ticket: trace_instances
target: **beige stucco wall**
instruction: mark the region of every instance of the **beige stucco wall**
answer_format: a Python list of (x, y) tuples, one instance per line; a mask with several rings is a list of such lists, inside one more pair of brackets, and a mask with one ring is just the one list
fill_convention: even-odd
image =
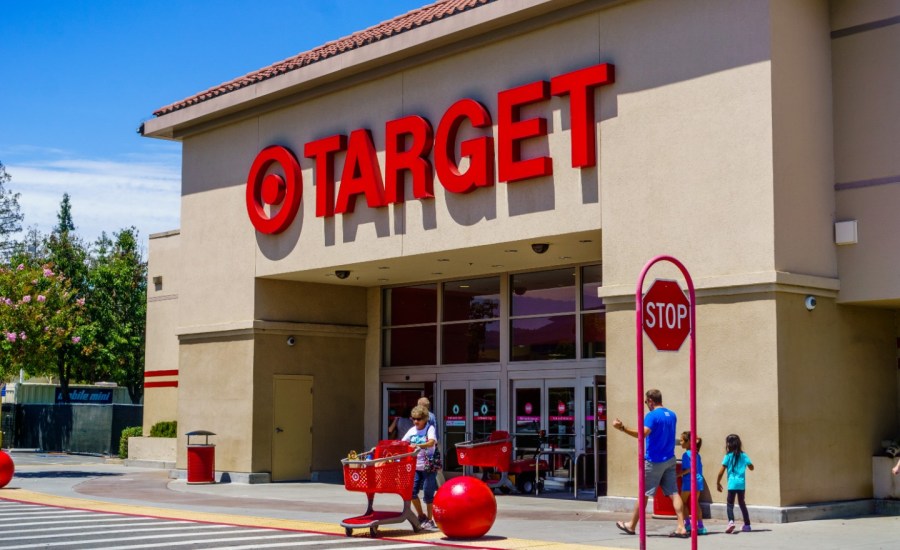
[[(177, 231), (150, 235), (150, 247), (148, 256), (147, 311), (148, 322), (146, 328), (145, 361), (145, 371), (179, 370), (178, 341), (173, 329), (179, 324), (178, 309), (179, 279), (181, 274), (180, 235)], [(143, 416), (143, 433), (149, 434), (150, 428), (158, 422), (176, 420), (178, 392), (176, 387), (145, 388)], [(144, 382), (163, 381), (177, 381), (178, 376), (148, 377)], [(155, 277), (162, 277), (162, 285), (156, 285), (153, 281)]]
[(283, 335), (266, 335), (256, 337), (256, 362), (252, 395), (254, 404), (252, 472), (271, 472), (272, 437), (274, 424), (272, 404), (273, 392), (273, 376), (277, 374), (300, 374), (313, 376), (313, 415), (312, 468), (314, 472), (340, 470), (340, 461), (350, 449), (364, 450), (363, 426), (365, 401), (363, 393), (364, 348), (364, 335), (357, 335), (352, 337), (299, 335), (293, 347), (286, 346)]
[[(778, 298), (778, 411), (780, 427), (778, 437), (780, 480), (782, 505), (872, 497), (871, 456), (881, 449), (880, 440), (895, 437), (897, 422), (893, 413), (897, 408), (897, 350), (895, 340), (895, 312), (839, 305), (830, 299), (820, 299), (815, 310), (810, 312), (805, 309), (802, 295), (785, 295)], [(774, 434), (759, 433), (765, 444), (775, 441)]]
[(684, 262), (697, 280), (773, 270), (772, 154), (771, 75), (769, 63), (768, 9), (765, 3), (691, 2), (688, 10), (682, 2), (629, 2), (603, 13), (600, 21), (601, 51), (620, 66), (611, 112), (601, 126), (604, 285), (609, 292), (633, 293), (635, 280), (645, 262), (659, 253), (673, 254)]
[[(251, 465), (254, 409), (253, 405), (254, 343), (252, 337), (245, 335), (237, 337), (201, 338), (181, 341), (179, 358), (178, 431), (177, 468), (186, 469), (186, 433), (198, 430), (210, 431), (218, 435), (210, 437), (210, 443), (216, 444), (216, 469), (222, 471), (251, 472)], [(191, 442), (203, 443), (203, 438)]]
[[(900, 139), (900, 71), (896, 70), (896, 52), (900, 51), (900, 25), (894, 24), (832, 39), (835, 136), (835, 183), (855, 185), (876, 180), (885, 184), (843, 189), (836, 193), (836, 220), (858, 220), (858, 243), (839, 247), (838, 254), (842, 285), (839, 297), (842, 302), (883, 304), (896, 308), (900, 294), (900, 282), (894, 274), (900, 269), (896, 252), (896, 236), (900, 231), (900, 219), (892, 207), (900, 198), (900, 155), (896, 152)], [(840, 18), (847, 26), (865, 24), (900, 15), (900, 1), (882, 2), (836, 2)]]

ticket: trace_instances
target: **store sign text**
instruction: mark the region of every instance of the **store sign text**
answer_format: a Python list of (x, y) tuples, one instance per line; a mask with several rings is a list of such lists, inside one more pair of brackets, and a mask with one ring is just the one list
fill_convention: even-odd
[[(461, 99), (447, 109), (435, 129), (425, 117), (410, 115), (385, 123), (385, 143), (384, 168), (380, 166), (370, 129), (359, 129), (306, 143), (302, 156), (314, 161), (316, 178), (316, 217), (326, 217), (353, 212), (357, 198), (363, 196), (371, 209), (405, 201), (404, 182), (406, 172), (411, 175), (413, 196), (418, 199), (434, 198), (434, 174), (448, 192), (462, 194), (493, 185), (495, 178), (495, 137), (491, 135), (493, 120), (485, 106), (472, 99)], [(509, 183), (552, 175), (552, 162), (549, 156), (522, 158), (521, 146), (523, 141), (548, 135), (546, 119), (541, 117), (522, 119), (519, 114), (524, 107), (549, 100), (552, 96), (569, 97), (572, 168), (582, 168), (596, 166), (594, 89), (614, 82), (614, 65), (600, 64), (499, 92), (496, 141), (496, 180)], [(269, 146), (258, 154), (249, 172), (246, 191), (248, 214), (255, 228), (262, 233), (277, 234), (289, 227), (298, 211), (302, 197), (302, 177), (299, 163), (293, 152), (282, 146)], [(476, 129), (485, 129), (485, 134), (458, 143), (459, 129), (465, 123)], [(336, 184), (335, 155), (344, 152), (339, 188)], [(468, 157), (468, 167), (462, 172), (455, 153), (458, 144), (461, 157)], [(283, 175), (269, 170), (279, 164)], [(266, 205), (274, 214), (266, 214)]]

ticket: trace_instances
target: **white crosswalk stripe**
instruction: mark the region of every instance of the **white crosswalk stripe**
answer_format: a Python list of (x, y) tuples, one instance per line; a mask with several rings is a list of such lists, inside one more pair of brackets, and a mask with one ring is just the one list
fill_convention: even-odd
[(430, 546), (434, 544), (418, 542), (382, 541), (376, 538), (360, 537), (303, 532), (280, 529), (136, 516), (18, 503), (0, 500), (0, 549), (15, 550), (42, 548), (57, 550), (138, 550), (160, 548), (171, 550), (206, 550), (210, 549), (249, 550), (272, 548), (314, 548), (366, 550), (389, 550)]

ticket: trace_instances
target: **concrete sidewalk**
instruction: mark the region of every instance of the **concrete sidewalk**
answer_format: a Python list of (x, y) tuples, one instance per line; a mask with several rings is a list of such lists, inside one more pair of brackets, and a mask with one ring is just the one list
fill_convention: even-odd
[[(347, 491), (341, 484), (301, 483), (189, 485), (182, 480), (170, 480), (167, 470), (129, 467), (92, 457), (13, 453), (17, 475), (0, 493), (1, 498), (77, 508), (245, 525), (254, 525), (343, 534), (339, 521), (365, 512), (366, 495)], [(639, 548), (639, 537), (619, 532), (614, 522), (627, 519), (628, 514), (597, 511), (597, 503), (550, 496), (497, 495), (498, 512), (495, 524), (485, 537), (472, 541), (449, 540), (438, 532), (414, 534), (407, 523), (380, 527), (379, 536), (420, 542), (449, 543), (480, 548)], [(727, 535), (723, 520), (705, 520), (711, 534), (698, 538), (698, 548), (772, 549), (900, 549), (900, 517), (867, 515), (853, 518), (786, 523), (755, 523), (753, 532)], [(648, 513), (647, 548), (678, 549), (691, 548), (690, 540), (668, 538), (675, 522), (652, 519)], [(376, 495), (376, 510), (401, 511), (403, 502), (395, 495)]]

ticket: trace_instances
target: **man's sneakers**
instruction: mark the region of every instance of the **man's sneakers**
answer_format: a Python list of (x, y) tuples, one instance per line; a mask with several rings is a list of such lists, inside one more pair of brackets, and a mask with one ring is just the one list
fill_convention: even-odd
[(420, 528), (424, 530), (435, 530), (436, 526), (433, 521), (429, 520), (426, 520), (420, 524)]

